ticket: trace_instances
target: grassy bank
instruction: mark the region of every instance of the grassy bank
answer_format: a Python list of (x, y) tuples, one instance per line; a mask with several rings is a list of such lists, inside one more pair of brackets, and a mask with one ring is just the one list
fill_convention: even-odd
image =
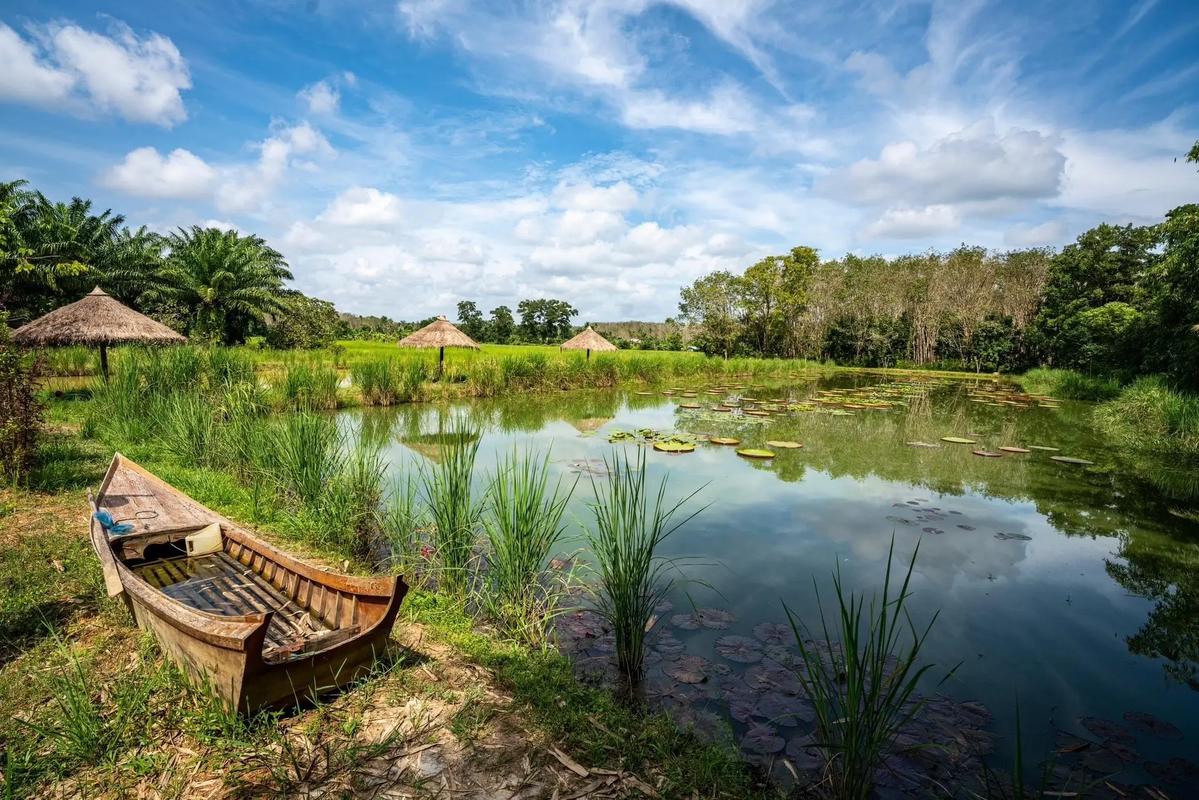
[(1119, 394), (1122, 384), (1112, 377), (1088, 375), (1071, 370), (1039, 367), (1017, 376), (1016, 380), (1025, 391), (1031, 394), (1044, 395), (1060, 399), (1091, 401), (1101, 401), (1111, 399)]
[(1096, 421), (1118, 446), (1172, 457), (1188, 459), (1192, 467), (1199, 458), (1199, 396), (1174, 389), (1161, 377), (1152, 376), (1139, 379), (1121, 391), (1117, 397), (1102, 405), (1096, 413)]
[[(255, 523), (264, 536), (315, 562), (336, 563), (353, 554), (352, 544), (335, 537), (318, 537), (294, 522), (295, 508), (264, 503), (260, 489), (226, 469), (188, 463), (154, 439), (131, 441), (116, 428), (95, 427), (88, 439), (62, 421), (89, 419), (92, 401), (62, 400), (51, 409), (59, 430), (44, 446), (33, 489), (0, 489), (0, 699), (7, 721), (0, 729), (0, 760), (5, 798), (46, 795), (193, 797), (220, 791), (251, 797), (327, 792), (332, 796), (371, 796), (377, 775), (386, 774), (389, 789), (408, 785), (416, 795), (445, 784), (425, 774), (416, 753), (439, 754), (450, 782), (468, 783), (484, 775), (489, 786), (547, 783), (543, 794), (570, 794), (597, 780), (636, 796), (643, 785), (662, 797), (757, 797), (768, 793), (731, 746), (706, 746), (661, 715), (648, 715), (576, 680), (567, 659), (552, 650), (527, 648), (480, 628), (460, 601), (416, 587), (404, 604), (395, 647), (373, 676), (324, 705), (242, 720), (224, 711), (204, 692), (191, 689), (150, 638), (138, 633), (121, 605), (105, 597), (100, 571), (84, 535), (85, 487), (97, 485), (113, 449), (120, 447), (182, 490), (234, 519)], [(587, 781), (564, 766), (553, 750), (586, 767)], [(372, 564), (351, 559), (352, 571), (371, 571)]]

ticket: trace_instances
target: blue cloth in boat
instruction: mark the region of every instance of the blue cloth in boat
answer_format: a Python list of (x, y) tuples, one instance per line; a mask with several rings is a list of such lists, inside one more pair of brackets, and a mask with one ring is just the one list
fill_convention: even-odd
[(108, 511), (104, 510), (97, 510), (93, 516), (107, 533), (114, 535), (119, 535), (133, 531), (133, 525), (126, 523), (117, 523)]

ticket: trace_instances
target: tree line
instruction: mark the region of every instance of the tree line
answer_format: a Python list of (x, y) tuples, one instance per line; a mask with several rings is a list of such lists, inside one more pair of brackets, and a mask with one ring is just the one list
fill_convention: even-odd
[(312, 346), (332, 339), (339, 319), (331, 303), (307, 297), (286, 285), (293, 277), (283, 256), (256, 235), (199, 226), (182, 227), (166, 235), (127, 225), (124, 217), (109, 210), (97, 213), (90, 201), (79, 198), (57, 203), (19, 180), (0, 184), (0, 310), (12, 325), (20, 325), (77, 299), (97, 285), (127, 305), (157, 319), (196, 340), (235, 344), (260, 334), (279, 347)]
[[(848, 256), (824, 261), (813, 247), (795, 247), (788, 254), (763, 258), (740, 274), (718, 270), (681, 289), (681, 317), (693, 326), (694, 344), (710, 354), (800, 357), (866, 366), (910, 365), (1013, 371), (1044, 365), (1126, 376), (1149, 372), (1167, 373), (1183, 384), (1199, 385), (1199, 205), (1189, 204), (1171, 210), (1161, 223), (1145, 226), (1100, 224), (1061, 250), (1027, 249), (996, 253), (970, 246), (893, 258)], [(1188, 160), (1199, 160), (1199, 143)]]

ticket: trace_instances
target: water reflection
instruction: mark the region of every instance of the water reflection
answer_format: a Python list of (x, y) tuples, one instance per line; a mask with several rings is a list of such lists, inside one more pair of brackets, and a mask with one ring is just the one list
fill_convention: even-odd
[[(814, 613), (813, 574), (822, 582), (837, 563), (849, 589), (876, 589), (892, 535), (905, 558), (920, 543), (912, 610), (918, 619), (942, 611), (928, 655), (942, 665), (964, 662), (948, 690), (956, 701), (981, 700), (994, 714), (1001, 763), (1012, 755), (1016, 697), (1020, 700), (1026, 756), (1051, 752), (1058, 734), (1089, 735), (1079, 719), (1148, 712), (1179, 726), (1183, 741), (1139, 742), (1140, 753), (1164, 762), (1185, 752), (1199, 737), (1199, 601), (1199, 552), (1194, 523), (1170, 513), (1184, 496), (1185, 481), (1174, 481), (1165, 492), (1148, 476), (1168, 472), (1110, 450), (1093, 429), (1090, 406), (1004, 399), (989, 382), (898, 384), (865, 375), (839, 376), (770, 387), (749, 386), (708, 394), (705, 386), (680, 386), (674, 395), (600, 392), (492, 399), (459, 406), (417, 406), (347, 413), (360, 418), (362, 435), (383, 446), (393, 474), (399, 477), (431, 457), (460, 418), (481, 431), (479, 476), (514, 445), (552, 448), (554, 467), (573, 478), (580, 464), (595, 464), (614, 448), (644, 445), (608, 442), (612, 432), (644, 429), (736, 437), (747, 447), (764, 447), (768, 440), (792, 440), (805, 445), (762, 462), (742, 459), (730, 448), (702, 444), (690, 455), (647, 454), (653, 479), (668, 473), (676, 497), (703, 485), (702, 500), (712, 505), (670, 544), (668, 555), (695, 557), (691, 587), (671, 597), (677, 609), (723, 605), (738, 621), (726, 634), (750, 636), (755, 625), (782, 622), (781, 600), (803, 614)], [(714, 660), (715, 634), (702, 630), (673, 632), (687, 653)], [(579, 491), (567, 513), (585, 523), (587, 491)], [(972, 450), (1024, 447), (1031, 451), (981, 459)], [(1096, 462), (1086, 469), (1049, 460), (1056, 453)], [(1121, 780), (1145, 778), (1138, 761)], [(761, 407), (743, 399), (746, 395), (779, 402)], [(779, 408), (760, 417), (735, 409)], [(974, 445), (943, 442), (945, 435), (972, 439)]]

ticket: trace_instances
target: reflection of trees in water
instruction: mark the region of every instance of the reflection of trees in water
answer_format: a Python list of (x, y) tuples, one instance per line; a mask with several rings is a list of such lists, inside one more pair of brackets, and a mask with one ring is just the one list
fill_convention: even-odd
[(1131, 653), (1147, 657), (1165, 659), (1163, 670), (1168, 677), (1199, 691), (1199, 542), (1181, 542), (1175, 537), (1159, 533), (1134, 532), (1123, 541), (1120, 553), (1127, 563), (1107, 560), (1106, 572), (1127, 590), (1154, 603), (1154, 607), (1143, 626), (1125, 641)]

